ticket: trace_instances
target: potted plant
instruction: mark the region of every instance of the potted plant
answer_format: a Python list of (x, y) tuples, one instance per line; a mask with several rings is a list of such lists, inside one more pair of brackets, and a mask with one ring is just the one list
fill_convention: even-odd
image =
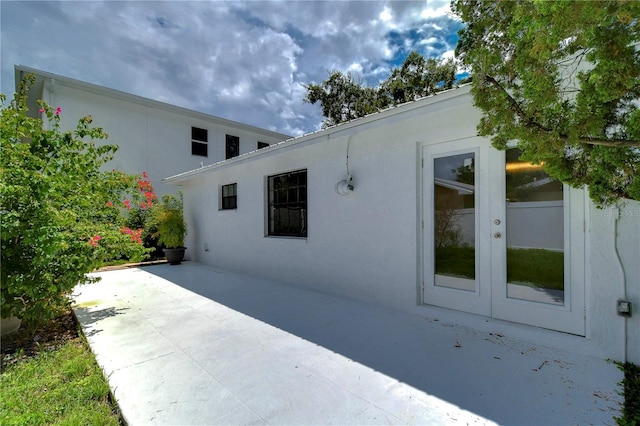
[(183, 218), (183, 204), (182, 193), (178, 191), (178, 194), (167, 194), (162, 196), (162, 203), (158, 204), (154, 207), (155, 211), (155, 218), (157, 230), (152, 236), (158, 238), (158, 243), (164, 245), (164, 252), (167, 260), (170, 264), (175, 265), (180, 264), (184, 258), (185, 249), (184, 244), (184, 239), (187, 232), (187, 228)]

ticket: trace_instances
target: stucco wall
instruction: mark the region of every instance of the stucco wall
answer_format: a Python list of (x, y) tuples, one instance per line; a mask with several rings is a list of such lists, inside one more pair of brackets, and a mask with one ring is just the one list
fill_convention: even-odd
[[(257, 142), (276, 143), (283, 139), (266, 133), (260, 134), (240, 128), (235, 128), (199, 118), (152, 107), (67, 86), (58, 82), (54, 85), (45, 82), (42, 96), (50, 105), (62, 108), (61, 123), (62, 129), (73, 129), (81, 117), (91, 114), (93, 118), (93, 124), (102, 128), (110, 135), (106, 143), (115, 144), (120, 147), (113, 161), (107, 164), (106, 168), (113, 168), (135, 174), (147, 171), (158, 194), (174, 192), (175, 188), (162, 183), (163, 178), (200, 167), (202, 162), (205, 166), (225, 159), (225, 135), (228, 134), (240, 137), (240, 154), (257, 150)], [(208, 129), (208, 157), (191, 155), (191, 126)]]
[[(301, 147), (280, 150), (277, 155), (267, 155), (221, 168), (191, 181), (184, 187), (186, 215), (193, 231), (188, 238), (191, 258), (223, 268), (266, 277), (349, 297), (402, 309), (417, 306), (417, 179), (418, 167), (416, 154), (418, 145), (434, 137), (427, 129), (446, 122), (458, 129), (459, 135), (468, 135), (475, 131), (473, 125), (460, 126), (460, 116), (454, 116), (448, 111), (460, 101), (455, 99), (433, 109), (428, 117), (420, 111), (380, 123), (375, 121), (362, 128), (344, 130), (320, 136)], [(308, 178), (308, 237), (304, 239), (265, 237), (265, 180), (267, 176), (307, 168)], [(237, 182), (238, 209), (229, 211), (218, 211), (218, 189), (220, 185)], [(347, 144), (349, 148), (349, 171), (354, 177), (355, 192), (345, 197), (336, 192), (336, 184), (346, 177)], [(203, 250), (206, 243), (210, 251)]]
[[(286, 143), (274, 150), (230, 161), (180, 181), (185, 194), (185, 215), (190, 227), (187, 243), (189, 258), (227, 270), (236, 271), (373, 303), (395, 309), (414, 311), (420, 299), (421, 255), (420, 223), (421, 183), (421, 147), (426, 144), (473, 137), (479, 114), (465, 95), (379, 120), (368, 120), (357, 126), (346, 126), (307, 137), (302, 143)], [(623, 295), (623, 283), (614, 250), (613, 221), (605, 212), (589, 205), (586, 217), (586, 246), (582, 247), (582, 236), (572, 240), (580, 242), (581, 247), (572, 252), (580, 256), (586, 248), (584, 259), (574, 259), (585, 267), (586, 319), (586, 338), (578, 338), (590, 352), (606, 358), (621, 360), (625, 359), (625, 320), (628, 334), (638, 333), (638, 314), (628, 321), (615, 314), (615, 301)], [(265, 181), (267, 176), (307, 168), (308, 176), (308, 235), (306, 239), (266, 237), (265, 210)], [(627, 296), (638, 306), (639, 258), (638, 206), (634, 204), (627, 207), (631, 213), (624, 213), (618, 223), (618, 246), (627, 279)], [(218, 211), (218, 186), (237, 182), (238, 209)], [(349, 149), (349, 171), (353, 174), (355, 191), (346, 197), (335, 192), (336, 183), (345, 178), (347, 145)], [(640, 354), (637, 336), (627, 340), (628, 359), (637, 359)], [(563, 340), (561, 333), (541, 332), (539, 342)], [(521, 328), (525, 335), (531, 328)]]
[[(613, 359), (622, 360), (626, 357), (628, 361), (640, 364), (640, 203), (628, 200), (623, 206), (600, 209), (591, 204), (590, 209), (590, 221), (588, 231), (588, 249), (587, 280), (589, 311), (592, 317), (590, 334), (599, 340), (600, 346), (610, 346), (609, 350), (616, 353)], [(620, 299), (630, 300), (635, 308), (632, 318), (625, 318), (616, 314), (616, 302)], [(617, 234), (617, 239), (613, 237)]]

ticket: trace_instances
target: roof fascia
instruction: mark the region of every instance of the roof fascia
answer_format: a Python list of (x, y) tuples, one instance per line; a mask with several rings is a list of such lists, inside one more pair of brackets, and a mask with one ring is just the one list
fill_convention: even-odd
[(236, 157), (162, 179), (166, 183), (178, 185), (198, 175), (224, 168), (265, 156), (274, 155), (281, 151), (293, 149), (303, 145), (310, 145), (324, 141), (341, 137), (350, 130), (378, 121), (387, 119), (448, 100), (467, 95), (471, 88), (470, 83), (457, 88), (444, 91), (428, 97), (396, 106), (341, 124), (289, 139), (259, 150), (249, 152)]

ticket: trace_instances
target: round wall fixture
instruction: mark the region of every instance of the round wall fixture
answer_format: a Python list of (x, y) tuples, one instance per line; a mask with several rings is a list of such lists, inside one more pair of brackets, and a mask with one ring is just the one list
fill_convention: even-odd
[(342, 196), (346, 196), (353, 192), (354, 188), (353, 182), (352, 184), (353, 179), (351, 175), (349, 175), (347, 179), (341, 181), (336, 184), (336, 192)]

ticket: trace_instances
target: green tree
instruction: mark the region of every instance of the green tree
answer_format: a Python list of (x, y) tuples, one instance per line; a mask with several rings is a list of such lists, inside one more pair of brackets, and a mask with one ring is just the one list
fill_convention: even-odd
[(310, 84), (306, 86), (307, 93), (304, 101), (313, 104), (320, 103), (324, 118), (323, 127), (328, 127), (355, 119), (378, 111), (392, 105), (396, 105), (430, 95), (438, 91), (451, 88), (455, 80), (455, 66), (452, 60), (447, 61), (432, 59), (427, 60), (417, 52), (411, 52), (400, 67), (392, 70), (390, 77), (377, 87), (368, 86), (355, 79), (351, 73), (345, 73), (336, 70), (330, 73), (328, 79), (319, 84)]
[(328, 127), (376, 112), (380, 108), (384, 108), (386, 104), (381, 104), (378, 98), (376, 89), (365, 85), (355, 79), (351, 73), (345, 73), (335, 70), (330, 73), (328, 79), (319, 84), (310, 84), (306, 86), (307, 94), (304, 101), (313, 104), (320, 102), (325, 119), (323, 126)]
[(640, 95), (640, 55), (638, 49), (640, 38), (640, 2), (634, 1), (497, 1), (453, 0), (451, 9), (468, 25), (460, 31), (456, 55), (473, 71), (472, 91), (475, 103), (484, 113), (478, 128), (479, 135), (491, 137), (495, 148), (504, 149), (514, 140), (523, 153), (523, 159), (542, 165), (549, 175), (574, 187), (588, 186), (591, 198), (599, 205), (605, 205), (621, 198), (640, 199), (640, 112), (638, 108)]
[(433, 58), (426, 59), (416, 51), (412, 51), (406, 58), (400, 68), (395, 68), (392, 72), (388, 79), (381, 84), (380, 89), (381, 93), (389, 97), (388, 103), (395, 105), (415, 100), (432, 94), (440, 90), (452, 88), (456, 77), (456, 67), (452, 60), (444, 61), (440, 61)]
[(91, 116), (82, 117), (74, 131), (63, 132), (59, 125), (61, 110), (42, 103), (40, 112), (46, 117), (46, 126), (41, 120), (27, 116), (26, 99), (28, 89), (35, 79), (30, 75), (21, 85), (13, 100), (6, 106), (6, 95), (0, 95), (1, 115), (0, 132), (2, 154), (0, 158), (1, 300), (1, 314), (3, 318), (14, 316), (36, 321), (53, 317), (57, 312), (57, 308), (68, 304), (68, 295), (77, 284), (94, 281), (85, 275), (113, 259), (142, 259), (146, 252), (139, 238), (140, 231), (124, 227), (126, 211), (133, 206), (149, 207), (155, 197), (148, 180), (116, 171), (104, 171), (101, 167), (111, 159), (118, 147), (111, 145), (98, 145), (93, 142), (108, 137), (101, 128), (91, 127)]

